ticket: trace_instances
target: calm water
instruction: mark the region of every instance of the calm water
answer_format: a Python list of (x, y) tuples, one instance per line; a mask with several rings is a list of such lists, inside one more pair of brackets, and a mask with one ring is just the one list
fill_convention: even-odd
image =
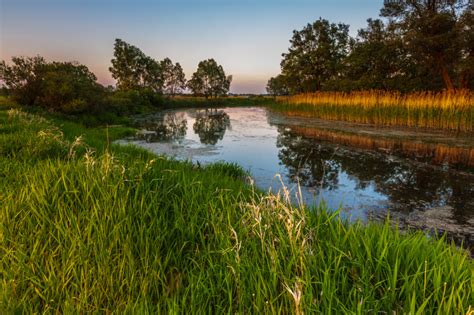
[[(143, 130), (135, 139), (126, 139), (121, 142), (130, 142), (158, 153), (202, 163), (219, 161), (234, 162), (249, 170), (258, 188), (275, 192), (282, 188), (279, 173), (284, 184), (296, 194), (299, 183), (305, 203), (318, 205), (323, 199), (329, 208), (342, 210), (343, 215), (355, 219), (383, 219), (388, 212), (402, 224), (429, 230), (434, 229), (445, 231), (458, 240), (474, 244), (474, 173), (471, 165), (473, 153), (469, 139), (453, 139), (434, 134), (402, 134), (388, 130), (368, 128), (364, 131), (358, 126), (286, 116), (263, 108), (230, 108), (207, 110), (186, 110), (170, 111), (136, 119)], [(437, 143), (446, 142), (441, 148), (433, 143), (433, 138)]]

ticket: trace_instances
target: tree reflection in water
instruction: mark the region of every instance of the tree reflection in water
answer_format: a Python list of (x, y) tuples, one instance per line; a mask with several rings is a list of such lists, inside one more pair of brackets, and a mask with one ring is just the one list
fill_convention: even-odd
[(223, 139), (227, 128), (230, 128), (230, 119), (228, 114), (221, 110), (211, 109), (207, 109), (204, 111), (199, 111), (196, 116), (196, 120), (193, 126), (194, 131), (199, 137), (202, 144), (215, 145), (218, 141)]
[(142, 127), (147, 131), (139, 136), (142, 139), (148, 142), (177, 141), (183, 140), (185, 136), (187, 131), (187, 121), (185, 117), (184, 113), (168, 113), (150, 122), (143, 123)]
[(288, 127), (278, 126), (279, 133), (277, 143), (279, 150), (279, 159), (286, 167), (292, 180), (298, 179), (302, 186), (326, 189), (337, 189), (340, 179), (340, 174), (344, 173), (357, 184), (357, 189), (363, 189), (372, 184), (376, 191), (385, 195), (389, 198), (392, 210), (405, 211), (420, 210), (447, 205), (451, 206), (454, 211), (453, 215), (460, 221), (465, 220), (465, 215), (469, 216), (469, 212), (474, 208), (474, 184), (471, 175), (465, 175), (439, 167), (410, 160), (392, 157), (381, 153), (355, 149), (345, 146), (338, 146), (326, 141), (322, 141), (301, 136)]

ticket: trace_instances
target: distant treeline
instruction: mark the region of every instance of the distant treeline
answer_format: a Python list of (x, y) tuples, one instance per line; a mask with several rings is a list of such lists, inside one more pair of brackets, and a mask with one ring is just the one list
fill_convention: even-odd
[(367, 27), (359, 30), (356, 38), (349, 37), (349, 25), (331, 23), (324, 19), (320, 19), (298, 31), (294, 31), (288, 52), (282, 55), (281, 74), (268, 81), (267, 89), (270, 94), (283, 95), (322, 91), (344, 91), (378, 89), (383, 90), (397, 90), (403, 92), (430, 90), (474, 89), (474, 6), (472, 0), (446, 0), (400, 1), (386, 1), (380, 14), (383, 19), (369, 19)]
[(139, 112), (147, 108), (156, 107), (163, 105), (163, 96), (174, 96), (181, 93), (187, 88), (195, 95), (207, 98), (227, 95), (229, 90), (232, 77), (226, 75), (223, 68), (213, 58), (201, 61), (191, 79), (187, 82), (181, 64), (172, 62), (168, 57), (160, 62), (144, 54), (140, 49), (117, 38), (114, 47), (114, 57), (111, 61), (112, 65), (109, 69), (113, 77), (117, 82), (117, 87), (105, 87), (98, 83), (95, 75), (84, 65), (74, 62), (47, 62), (42, 56), (28, 57), (13, 57), (10, 64), (0, 60), (0, 79), (3, 83), (1, 93), (9, 95), (12, 99), (20, 104), (30, 106), (39, 106), (51, 111), (72, 114), (90, 115), (108, 120), (113, 120), (113, 115), (120, 116)]

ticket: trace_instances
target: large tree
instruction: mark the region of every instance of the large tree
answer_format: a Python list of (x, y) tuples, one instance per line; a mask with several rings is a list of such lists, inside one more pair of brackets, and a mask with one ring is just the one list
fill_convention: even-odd
[(41, 86), (47, 64), (44, 58), (40, 56), (33, 57), (12, 57), (12, 62), (9, 66), (5, 61), (0, 61), (0, 80), (2, 80), (11, 93), (14, 99), (20, 103), (26, 105), (33, 105), (35, 102), (41, 90)]
[(443, 80), (446, 88), (450, 90), (455, 88), (456, 64), (460, 62), (461, 54), (461, 50), (459, 38), (458, 25), (461, 14), (469, 1), (461, 0), (426, 0), (422, 1), (414, 0), (407, 0), (403, 1), (386, 1), (381, 11), (381, 15), (392, 20), (394, 24), (398, 26), (402, 37), (413, 58), (421, 64), (429, 65), (435, 68)]
[(117, 80), (117, 87), (122, 90), (129, 90), (145, 88), (161, 93), (163, 88), (162, 74), (160, 65), (157, 61), (150, 57), (145, 55), (140, 49), (123, 41), (120, 39), (116, 39), (114, 47), (114, 57), (111, 61), (112, 65), (109, 69), (112, 74), (112, 77)]
[(188, 86), (192, 92), (196, 95), (201, 95), (206, 97), (206, 98), (215, 96), (214, 97), (227, 95), (230, 88), (232, 77), (226, 75), (222, 66), (217, 64), (217, 62), (213, 59), (206, 59), (208, 60), (201, 61), (198, 65), (197, 71), (193, 74), (191, 80), (188, 81)]
[(181, 66), (179, 63), (174, 64), (169, 58), (166, 58), (160, 62), (160, 65), (162, 73), (162, 77), (163, 87), (164, 93), (168, 95), (173, 96), (182, 91), (186, 88), (186, 80), (185, 75)]
[(40, 105), (51, 110), (69, 113), (76, 113), (98, 109), (104, 89), (101, 85), (97, 83), (97, 78), (87, 67), (76, 62), (52, 62), (47, 65), (45, 71), (40, 95), (38, 95), (37, 102)]
[(71, 113), (94, 109), (100, 102), (103, 90), (103, 87), (96, 82), (96, 77), (87, 67), (76, 62), (46, 62), (44, 58), (38, 56), (36, 57), (12, 57), (12, 65), (7, 65), (3, 60), (0, 64), (0, 78), (8, 88), (15, 100), (24, 105), (38, 105), (51, 110)]
[(340, 77), (342, 61), (348, 54), (351, 40), (349, 36), (349, 26), (344, 24), (335, 24), (323, 19), (319, 19), (313, 23), (308, 25), (299, 31), (294, 30), (292, 39), (290, 41), (291, 45), (288, 52), (282, 55), (283, 59), (281, 63), (282, 73), (287, 79), (289, 89), (291, 93), (312, 92), (324, 89), (327, 82), (332, 80), (336, 80)]
[(357, 40), (352, 47), (350, 55), (344, 61), (344, 80), (335, 83), (341, 89), (354, 89), (358, 90), (377, 89), (409, 91), (419, 89), (438, 89), (443, 86), (441, 81), (433, 78), (432, 69), (426, 67), (412, 58), (404, 44), (402, 38), (398, 33), (395, 26), (390, 23), (386, 24), (380, 19), (368, 19), (368, 24), (366, 28), (359, 30)]
[(465, 10), (461, 16), (458, 25), (458, 30), (460, 35), (461, 57), (461, 62), (459, 63), (460, 83), (460, 87), (474, 89), (474, 3), (471, 3)]

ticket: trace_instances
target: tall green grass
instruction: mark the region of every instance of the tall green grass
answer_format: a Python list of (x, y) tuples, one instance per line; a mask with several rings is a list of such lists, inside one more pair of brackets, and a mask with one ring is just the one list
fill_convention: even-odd
[[(286, 201), (289, 192), (283, 191), (281, 197), (262, 194), (244, 183), (245, 173), (235, 165), (219, 164), (203, 167), (159, 157), (134, 147), (124, 147), (107, 144), (128, 130), (86, 129), (70, 122), (51, 121), (16, 110), (0, 112), (0, 313), (234, 313), (345, 313), (409, 313), (466, 314), (473, 301), (473, 263), (468, 254), (441, 240), (431, 239), (420, 233), (400, 233), (388, 224), (347, 224), (331, 211), (290, 206)], [(95, 143), (99, 149), (92, 148), (89, 143)]]

